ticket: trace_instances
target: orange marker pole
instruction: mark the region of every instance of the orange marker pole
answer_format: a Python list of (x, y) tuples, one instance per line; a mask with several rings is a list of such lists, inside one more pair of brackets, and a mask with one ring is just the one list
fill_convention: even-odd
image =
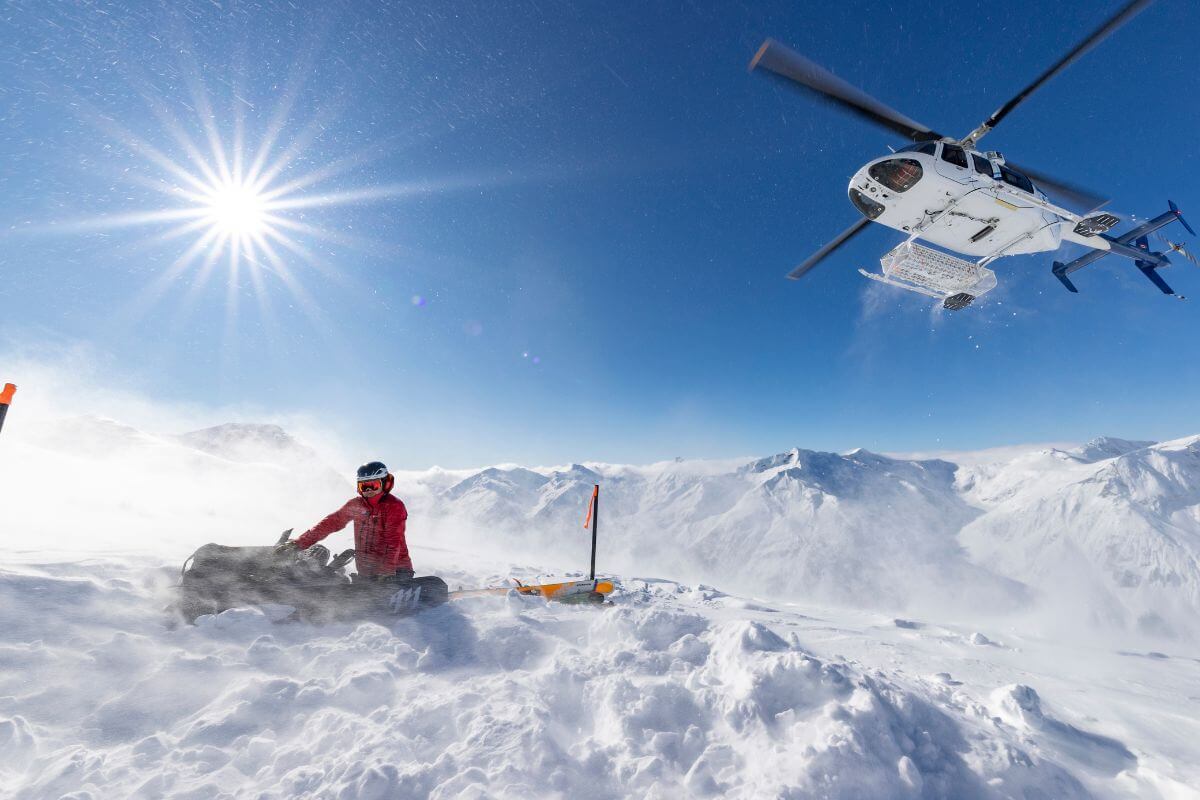
[(2, 430), (4, 422), (9, 406), (10, 406), (17, 387), (14, 384), (6, 383), (2, 391), (0, 391), (0, 430)]
[(598, 517), (598, 500), (600, 485), (595, 484), (589, 507), (588, 513), (584, 523), (585, 528), (590, 520), (591, 524), (592, 536), (591, 547), (590, 574), (590, 580), (595, 580), (595, 570), (597, 539)]

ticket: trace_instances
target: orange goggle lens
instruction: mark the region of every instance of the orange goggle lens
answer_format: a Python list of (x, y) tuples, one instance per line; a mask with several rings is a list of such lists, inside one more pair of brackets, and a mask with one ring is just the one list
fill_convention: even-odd
[(382, 481), (377, 479), (373, 480), (365, 481), (359, 481), (357, 485), (358, 490), (360, 493), (366, 491), (374, 491), (382, 489)]

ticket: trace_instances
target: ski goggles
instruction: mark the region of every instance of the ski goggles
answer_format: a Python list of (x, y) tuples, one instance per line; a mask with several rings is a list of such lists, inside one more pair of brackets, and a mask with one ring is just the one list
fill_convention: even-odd
[(362, 493), (368, 491), (377, 491), (382, 489), (382, 480), (374, 479), (373, 480), (361, 481), (357, 483), (358, 492)]

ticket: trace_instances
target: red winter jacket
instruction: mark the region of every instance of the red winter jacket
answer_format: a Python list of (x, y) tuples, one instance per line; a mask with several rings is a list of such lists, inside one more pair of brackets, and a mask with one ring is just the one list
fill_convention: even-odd
[(298, 547), (303, 550), (331, 534), (342, 529), (350, 522), (354, 522), (355, 560), (358, 573), (366, 577), (394, 574), (398, 570), (413, 570), (405, 537), (407, 511), (403, 502), (389, 493), (381, 495), (373, 504), (361, 496), (348, 501), (343, 507), (329, 515), (297, 539)]

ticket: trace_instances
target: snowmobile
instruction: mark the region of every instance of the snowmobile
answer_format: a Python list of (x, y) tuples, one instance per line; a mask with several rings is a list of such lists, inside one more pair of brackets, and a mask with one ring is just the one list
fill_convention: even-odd
[(273, 604), (293, 607), (295, 618), (317, 623), (341, 620), (404, 615), (447, 602), (449, 588), (441, 578), (434, 576), (413, 577), (402, 573), (374, 579), (346, 575), (345, 569), (356, 553), (350, 548), (333, 558), (324, 545), (314, 545), (303, 551), (278, 548), (292, 536), (289, 528), (273, 546), (228, 546), (212, 543), (202, 546), (183, 563), (177, 611), (191, 625), (200, 615), (213, 614), (238, 606)]

